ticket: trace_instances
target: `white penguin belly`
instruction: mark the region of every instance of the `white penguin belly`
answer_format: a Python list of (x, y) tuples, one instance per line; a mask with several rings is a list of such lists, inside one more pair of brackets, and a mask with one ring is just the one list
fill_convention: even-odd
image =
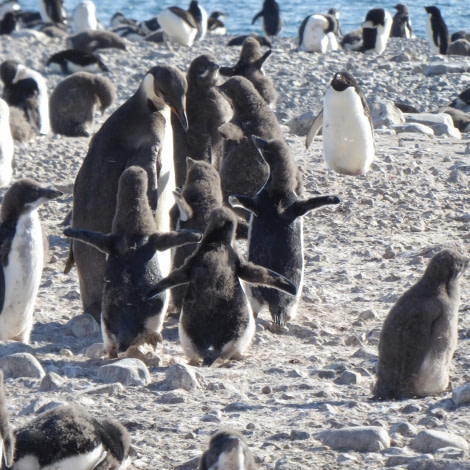
[(158, 22), (164, 31), (170, 38), (172, 40), (184, 46), (190, 46), (193, 44), (197, 34), (197, 29), (191, 26), (178, 16), (169, 10), (164, 10), (159, 14), (157, 16)]
[(4, 306), (0, 318), (0, 340), (15, 339), (28, 343), (32, 327), (34, 306), (41, 279), (44, 257), (42, 232), (38, 215), (36, 209), (28, 214), (19, 217), (16, 232), (9, 255), (8, 264), (4, 269), (5, 283), (5, 297)]
[(375, 156), (373, 134), (369, 120), (365, 114), (360, 97), (353, 88), (350, 87), (340, 93), (330, 88), (325, 93), (323, 109), (323, 124), (322, 128), (323, 138), (323, 157), (329, 168), (339, 173), (348, 174), (363, 174), (367, 172)]
[(209, 467), (208, 470), (222, 470), (226, 469), (235, 470), (246, 470), (245, 462), (245, 458), (242, 446), (238, 445), (229, 451), (225, 451), (220, 454), (216, 462)]
[[(160, 157), (161, 165), (157, 183), (158, 200), (156, 214), (156, 226), (159, 231), (166, 232), (172, 230), (170, 212), (175, 203), (174, 193), (175, 187), (174, 161), (173, 154), (173, 132), (171, 124), (171, 112), (170, 108), (166, 106), (162, 113), (165, 118), (165, 130)], [(170, 249), (163, 251), (157, 251), (159, 265), (164, 278), (171, 272), (172, 258), (172, 253)]]
[(301, 47), (301, 50), (309, 52), (316, 52), (325, 53), (328, 49), (328, 39), (324, 31), (328, 24), (327, 19), (320, 15), (312, 15), (308, 20), (304, 30)]

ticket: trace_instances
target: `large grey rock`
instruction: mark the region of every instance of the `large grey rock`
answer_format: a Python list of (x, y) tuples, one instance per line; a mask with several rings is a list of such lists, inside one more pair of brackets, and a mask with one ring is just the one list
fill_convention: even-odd
[(405, 118), (403, 113), (392, 101), (372, 96), (368, 101), (368, 103), (374, 128), (386, 126), (387, 127), (405, 123)]
[(145, 364), (141, 360), (133, 358), (125, 358), (114, 363), (101, 366), (98, 370), (97, 376), (102, 382), (110, 384), (118, 382), (126, 386), (133, 385), (147, 385), (150, 383), (151, 379), (149, 372)]
[(449, 55), (470, 56), (470, 43), (468, 40), (464, 39), (459, 39), (449, 44), (447, 52), (447, 55)]
[(453, 73), (464, 73), (469, 71), (469, 67), (468, 63), (464, 62), (446, 62), (448, 63), (442, 62), (444, 63), (431, 63), (424, 71), (425, 76), (443, 75)]
[(306, 136), (316, 116), (317, 115), (310, 111), (295, 117), (284, 123), (289, 129), (290, 133), (294, 134), (298, 136)]
[(406, 133), (415, 133), (422, 134), (430, 136), (434, 135), (434, 130), (430, 127), (426, 125), (419, 123), (406, 123), (403, 125), (394, 126), (394, 129), (397, 134)]
[(191, 391), (199, 387), (199, 384), (195, 373), (191, 366), (186, 365), (182, 364), (174, 364), (168, 368), (166, 375), (165, 384), (165, 388), (169, 390), (182, 389), (189, 391)]
[(436, 136), (440, 136), (445, 135), (456, 138), (462, 138), (459, 130), (455, 128), (452, 119), (448, 114), (444, 113), (405, 113), (406, 123), (418, 123), (423, 124), (432, 128)]
[(440, 109), (440, 112), (450, 115), (453, 121), (454, 126), (462, 132), (470, 132), (470, 114), (459, 109), (451, 107), (445, 107)]
[(454, 389), (453, 388), (452, 395), (452, 399), (455, 404), (460, 405), (469, 404), (470, 402), (470, 383), (468, 383), (461, 386)]
[(323, 431), (317, 437), (326, 445), (335, 450), (349, 450), (361, 452), (377, 452), (390, 447), (390, 438), (386, 430), (378, 426), (359, 426), (355, 427), (347, 427), (339, 429)]
[(100, 333), (100, 328), (98, 324), (92, 315), (87, 313), (83, 313), (85, 314), (78, 315), (72, 318), (65, 326), (67, 330), (69, 330), (72, 335), (78, 338), (83, 338), (87, 337), (94, 336)]
[(442, 431), (428, 429), (420, 432), (412, 442), (411, 447), (418, 452), (427, 453), (432, 453), (444, 447), (452, 447), (465, 450), (469, 450), (469, 443), (463, 438), (454, 434)]
[(11, 378), (28, 377), (42, 379), (45, 375), (45, 371), (37, 359), (31, 353), (17, 353), (1, 358), (0, 361), (0, 368), (3, 372), (6, 379)]
[(65, 380), (61, 376), (54, 372), (48, 372), (42, 380), (39, 389), (41, 391), (53, 391), (58, 389), (64, 384)]

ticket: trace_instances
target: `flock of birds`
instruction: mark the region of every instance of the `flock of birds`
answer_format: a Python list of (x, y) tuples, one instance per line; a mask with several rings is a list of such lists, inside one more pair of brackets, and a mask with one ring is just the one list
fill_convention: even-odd
[[(255, 319), (262, 307), (271, 311), (273, 330), (280, 333), (295, 316), (303, 285), (303, 239), (302, 216), (313, 209), (341, 203), (336, 195), (304, 198), (301, 174), (285, 140), (273, 109), (278, 95), (271, 79), (263, 74), (262, 66), (272, 51), (261, 52), (266, 39), (249, 36), (232, 41), (242, 45), (239, 61), (232, 67), (221, 67), (210, 53), (193, 59), (186, 75), (174, 66), (160, 65), (148, 70), (135, 93), (110, 116), (90, 140), (89, 149), (75, 180), (70, 226), (63, 233), (72, 240), (65, 272), (77, 267), (83, 308), (101, 324), (104, 352), (113, 358), (123, 354), (139, 357), (142, 345), (158, 346), (170, 302), (179, 315), (179, 339), (190, 364), (207, 366), (244, 355), (255, 336)], [(147, 22), (129, 21), (120, 14), (113, 16), (113, 31), (100, 30), (93, 2), (86, 0), (77, 5), (70, 23), (74, 35), (66, 37), (67, 49), (50, 57), (48, 63), (67, 75), (48, 97), (46, 81), (40, 74), (9, 58), (0, 65), (3, 93), (0, 102), (0, 184), (7, 189), (1, 208), (0, 243), (0, 341), (13, 340), (29, 343), (33, 322), (33, 312), (44, 261), (43, 239), (37, 208), (62, 194), (25, 177), (11, 184), (14, 140), (30, 140), (32, 135), (53, 133), (89, 137), (93, 129), (95, 106), (102, 112), (116, 100), (112, 82), (101, 74), (107, 67), (93, 51), (102, 47), (126, 48), (122, 37), (131, 33), (157, 41), (168, 41), (188, 47), (211, 31), (223, 28), (220, 12), (209, 16), (195, 0), (187, 10), (172, 6)], [(458, 279), (469, 263), (462, 254), (446, 248), (431, 260), (421, 280), (400, 298), (385, 320), (380, 339), (375, 398), (384, 400), (437, 394), (448, 386), (451, 361), (457, 344)], [(3, 386), (0, 379), (0, 460), (5, 468), (26, 468), (125, 469), (134, 457), (127, 430), (113, 419), (97, 419), (79, 407), (61, 406), (44, 413), (15, 432), (8, 423)], [(323, 157), (330, 170), (350, 176), (366, 175), (374, 159), (374, 132), (366, 100), (355, 78), (348, 72), (335, 73), (323, 101), (323, 108), (311, 126), (306, 139), (307, 148), (323, 127)], [(360, 33), (340, 36), (337, 11), (307, 16), (299, 28), (299, 50), (325, 52), (343, 46), (383, 53), (389, 35), (412, 36), (406, 5), (398, 4), (394, 20), (383, 8), (369, 10)], [(40, 0), (40, 14), (21, 11), (14, 0), (2, 3), (0, 33), (7, 34), (29, 26), (51, 35), (66, 34), (66, 15), (60, 0)], [(246, 442), (238, 432), (224, 430), (214, 435), (200, 462), (200, 470), (256, 468)], [(448, 32), (437, 7), (426, 7), (432, 41), (439, 53), (446, 53), (455, 41), (447, 45)], [(276, 37), (282, 26), (279, 7), (274, 0), (266, 0), (252, 21), (262, 18), (266, 37)], [(247, 260), (238, 255), (233, 247), (235, 238), (247, 239)], [(432, 321), (432, 328), (423, 336), (421, 326)], [(220, 86), (220, 74), (229, 77)]]

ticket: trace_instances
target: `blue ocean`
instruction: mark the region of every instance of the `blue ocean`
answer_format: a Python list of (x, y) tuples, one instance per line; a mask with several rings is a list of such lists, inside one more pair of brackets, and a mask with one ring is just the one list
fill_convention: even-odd
[[(300, 24), (304, 17), (313, 13), (326, 13), (328, 9), (334, 7), (341, 11), (340, 26), (343, 33), (359, 28), (368, 10), (377, 7), (385, 7), (393, 16), (395, 12), (394, 7), (400, 0), (393, 0), (378, 2), (362, 0), (337, 0), (309, 2), (302, 0), (292, 0), (286, 1), (278, 0), (284, 24), (281, 36), (288, 37), (293, 37), (297, 36)], [(451, 0), (434, 3), (428, 0), (415, 0), (408, 4), (414, 35), (425, 38), (425, 24), (426, 14), (424, 10), (424, 6), (434, 5), (440, 8), (443, 17), (451, 33), (461, 30), (470, 30), (470, 9), (466, 0)], [(200, 0), (199, 2), (209, 13), (216, 10), (222, 11), (228, 15), (225, 19), (228, 34), (233, 35), (245, 34), (251, 32), (262, 33), (261, 19), (251, 26), (252, 17), (261, 9), (264, 0), (239, 0), (235, 1), (219, 0)], [(115, 12), (120, 11), (128, 17), (143, 20), (153, 17), (166, 7), (175, 5), (187, 9), (191, 0), (95, 0), (98, 18), (105, 27), (109, 27), (109, 20)], [(26, 10), (38, 10), (38, 0), (19, 0), (21, 7)], [(80, 0), (65, 0), (64, 4), (67, 11), (70, 15)]]

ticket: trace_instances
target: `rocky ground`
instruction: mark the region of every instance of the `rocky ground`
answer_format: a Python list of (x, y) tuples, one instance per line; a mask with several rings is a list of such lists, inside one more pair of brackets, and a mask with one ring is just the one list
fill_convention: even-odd
[[(321, 208), (305, 217), (305, 284), (298, 317), (282, 336), (270, 332), (268, 314), (258, 318), (256, 338), (246, 357), (217, 368), (178, 367), (186, 362), (177, 338), (177, 319), (170, 317), (163, 328), (164, 344), (158, 351), (160, 361), (148, 367), (149, 376), (139, 377), (140, 385), (107, 384), (102, 367), (113, 361), (93, 356), (93, 344), (101, 342), (99, 328), (82, 315), (76, 271), (63, 275), (68, 248), (61, 224), (71, 207), (73, 181), (87, 150), (88, 139), (47, 136), (16, 146), (15, 179), (26, 175), (65, 191), (63, 197), (40, 210), (40, 217), (49, 236), (50, 249), (35, 309), (35, 322), (30, 346), (11, 342), (0, 344), (0, 362), (17, 353), (31, 353), (47, 375), (9, 377), (5, 382), (12, 425), (21, 426), (48, 402), (79, 402), (98, 416), (113, 416), (127, 427), (138, 455), (132, 467), (147, 469), (194, 469), (212, 433), (222, 427), (235, 427), (245, 434), (260, 469), (295, 470), (315, 468), (377, 469), (387, 467), (417, 469), (470, 469), (466, 440), (470, 442), (470, 407), (453, 401), (452, 389), (470, 383), (470, 272), (462, 278), (458, 347), (454, 357), (449, 390), (440, 396), (396, 402), (371, 402), (371, 387), (374, 383), (378, 339), (383, 319), (399, 296), (420, 278), (430, 258), (443, 246), (455, 246), (466, 252), (470, 229), (468, 133), (460, 139), (417, 133), (397, 133), (389, 126), (376, 131), (377, 158), (366, 178), (341, 176), (328, 172), (321, 155), (321, 135), (306, 151), (303, 137), (290, 133), (286, 125), (284, 135), (304, 173), (305, 193), (338, 194), (341, 205)], [(264, 72), (274, 79), (280, 95), (276, 111), (281, 122), (321, 107), (321, 98), (334, 72), (346, 68), (358, 79), (367, 97), (402, 101), (424, 111), (434, 111), (450, 102), (470, 83), (469, 64), (463, 58), (449, 61), (460, 66), (437, 75), (424, 74), (431, 62), (445, 63), (443, 58), (431, 57), (425, 42), (419, 39), (406, 41), (392, 40), (382, 57), (341, 51), (322, 56), (297, 52), (294, 38), (277, 40)], [(173, 64), (186, 71), (191, 60), (202, 53), (212, 52), (223, 66), (235, 63), (240, 49), (226, 47), (224, 38), (209, 38), (190, 49), (176, 48), (173, 52), (161, 45), (128, 43), (128, 52), (108, 50), (100, 54), (110, 69), (109, 77), (117, 87), (117, 101), (97, 122), (96, 128), (136, 90), (146, 70), (157, 64)], [(45, 68), (46, 57), (64, 48), (64, 40), (0, 37), (0, 57), (15, 58), (46, 75), (50, 92), (63, 77)], [(352, 426), (374, 426), (372, 431), (339, 450), (321, 432)], [(174, 370), (188, 375), (175, 389)], [(443, 431), (447, 444), (428, 431)]]

